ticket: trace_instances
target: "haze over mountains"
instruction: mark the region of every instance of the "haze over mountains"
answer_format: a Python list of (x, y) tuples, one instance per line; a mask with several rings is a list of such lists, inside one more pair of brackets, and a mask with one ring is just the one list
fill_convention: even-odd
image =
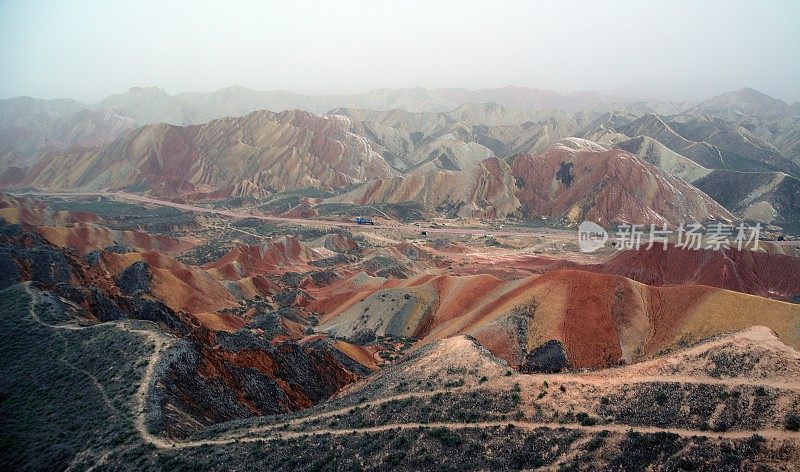
[(131, 2), (0, 0), (0, 471), (220, 471), (363, 472), (574, 471), (795, 471), (800, 461), (800, 4), (793, 0), (704, 2), (511, 0), (291, 1), (270, 0)]
[[(680, 461), (692, 468), (770, 463), (785, 471), (800, 457), (798, 426), (800, 321), (800, 259), (796, 248), (764, 242), (762, 251), (658, 249), (611, 251), (579, 256), (558, 232), (514, 232), (493, 240), (481, 234), (442, 233), (428, 240), (413, 225), (339, 227), (312, 221), (282, 225), (253, 218), (232, 218), (229, 211), (196, 213), (75, 195), (41, 199), (0, 195), (0, 327), (9, 345), (1, 368), (7, 452), (0, 459), (6, 468), (59, 469), (72, 462), (86, 468), (98, 463), (130, 470), (167, 470), (172, 462), (226, 469), (247, 450), (249, 461), (267, 469), (315, 469), (308, 447), (337, 450), (335, 471), (361, 467), (352, 457), (365, 457), (376, 471), (395, 461), (407, 462), (401, 470), (420, 470), (435, 460), (464, 461), (464, 468), (476, 466), (470, 452), (486, 448), (487, 468), (509, 470), (563, 463), (575, 468), (587, 463), (637, 470)], [(625, 152), (571, 137), (540, 156), (519, 155), (511, 165), (547, 172), (563, 162), (600, 169), (615, 179), (644, 175), (663, 186), (663, 198), (677, 201), (690, 192), (676, 177), (657, 177), (659, 169)], [(569, 189), (582, 192), (595, 187), (590, 174), (573, 179)], [(476, 169), (498, 173), (504, 161), (493, 156)], [(558, 445), (531, 445), (551, 434), (571, 435)], [(637, 211), (651, 200), (620, 202), (622, 212)], [(542, 186), (525, 173), (522, 197)], [(406, 178), (451, 178), (459, 172), (440, 171)], [(498, 439), (510, 452), (490, 455)], [(328, 441), (346, 433), (348, 441), (332, 446)], [(650, 454), (656, 439), (668, 450)], [(563, 189), (556, 189), (555, 205), (564, 201)], [(509, 434), (522, 435), (509, 446)], [(704, 203), (690, 200), (685, 209)]]
[[(641, 208), (601, 217), (609, 224), (627, 221), (676, 223), (719, 217), (793, 226), (800, 207), (800, 104), (788, 104), (748, 88), (692, 103), (635, 102), (591, 92), (560, 95), (552, 91), (515, 87), (495, 89), (386, 89), (347, 95), (311, 95), (280, 91), (262, 92), (232, 86), (214, 92), (171, 95), (153, 87), (132, 89), (87, 107), (71, 100), (38, 100), (22, 97), (0, 101), (0, 182), (4, 187), (50, 189), (123, 190), (194, 199), (241, 196), (264, 197), (273, 193), (310, 187), (335, 192), (361, 184), (366, 185), (330, 201), (364, 204), (414, 202), (431, 211), (457, 216), (542, 217), (568, 222), (605, 212), (602, 208), (622, 208), (617, 200), (607, 201), (608, 195), (622, 195), (629, 185), (644, 185), (653, 200), (629, 199)], [(591, 156), (618, 148), (607, 165), (618, 166), (632, 153), (634, 166), (625, 179), (609, 181), (606, 191), (598, 193), (572, 189), (539, 159), (523, 170), (527, 157), (545, 156), (554, 145), (571, 136), (589, 141), (562, 141)], [(544, 209), (534, 202), (525, 186), (562, 188), (569, 196), (556, 208)], [(590, 185), (592, 170), (572, 163), (566, 173), (582, 185)], [(676, 189), (681, 196), (673, 209), (659, 208), (666, 200), (659, 189)], [(533, 185), (525, 181), (531, 171), (539, 173)], [(609, 169), (598, 170), (597, 178), (604, 178)], [(705, 201), (701, 209), (689, 202)]]
[[(68, 100), (46, 101), (23, 98), (0, 101), (0, 188), (33, 196), (0, 195), (0, 328), (11, 345), (0, 368), (1, 411), (10, 432), (0, 463), (8, 468), (52, 469), (104, 465), (163, 471), (174, 461), (223, 471), (247, 451), (249, 462), (266, 469), (324, 470), (308, 448), (338, 451), (329, 462), (330, 470), (382, 470), (405, 461), (405, 470), (427, 470), (435, 459), (474, 468), (473, 455), (491, 458), (480, 468), (501, 470), (595, 466), (632, 471), (679, 463), (689, 468), (736, 469), (771, 462), (784, 471), (800, 457), (800, 384), (800, 248), (793, 240), (800, 229), (799, 108), (746, 89), (696, 103), (623, 102), (594, 94), (569, 96), (518, 88), (491, 90), (382, 90), (360, 95), (318, 97), (230, 88), (217, 93), (170, 96), (156, 89), (134, 90), (89, 107)], [(579, 250), (573, 227), (588, 219), (608, 228), (627, 223), (675, 228), (684, 223), (763, 223), (774, 241), (755, 247), (688, 250), (674, 243), (630, 249), (609, 243), (590, 255)], [(331, 437), (347, 434), (347, 441), (333, 446)]]

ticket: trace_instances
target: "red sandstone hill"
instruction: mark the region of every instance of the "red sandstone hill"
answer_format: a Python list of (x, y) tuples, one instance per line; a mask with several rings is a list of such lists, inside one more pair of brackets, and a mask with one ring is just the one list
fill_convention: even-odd
[(51, 210), (45, 202), (27, 197), (15, 197), (4, 193), (0, 193), (0, 217), (4, 218), (7, 222), (14, 224), (19, 223), (26, 223), (32, 225), (58, 225), (74, 223), (101, 223), (103, 219), (94, 213), (84, 212), (56, 211)]
[(606, 150), (589, 141), (574, 138), (565, 140), (539, 156), (518, 155), (512, 165), (512, 171), (522, 186), (516, 195), (531, 215), (541, 215), (576, 222), (591, 220), (605, 226), (621, 223), (662, 224), (676, 224), (689, 221), (700, 222), (710, 219), (728, 221), (734, 219), (730, 213), (698, 189), (625, 151), (619, 150)]
[(492, 157), (482, 161), (472, 169), (456, 172), (441, 171), (425, 174), (418, 174), (382, 179), (369, 182), (348, 193), (328, 199), (332, 202), (346, 202), (359, 204), (417, 202), (428, 209), (435, 210), (451, 216), (502, 218), (515, 213), (519, 208), (519, 202), (514, 195), (515, 187), (514, 179), (507, 164), (498, 158)]
[(574, 223), (589, 219), (605, 226), (621, 223), (658, 224), (675, 225), (686, 222), (702, 222), (708, 220), (730, 221), (734, 218), (727, 210), (697, 188), (651, 164), (623, 150), (609, 150), (593, 142), (576, 138), (567, 138), (540, 155), (517, 155), (509, 166), (495, 158), (486, 159), (473, 169), (455, 172), (441, 171), (429, 174), (389, 178), (369, 182), (348, 193), (331, 198), (330, 202), (349, 202), (358, 204), (416, 202), (431, 210), (451, 215), (501, 218), (510, 215), (523, 214), (534, 218), (542, 217)]
[(112, 246), (123, 246), (133, 250), (148, 251), (153, 251), (165, 254), (179, 253), (187, 250), (194, 245), (182, 239), (164, 235), (150, 233), (138, 230), (116, 230), (96, 224), (81, 223), (70, 226), (40, 226), (35, 229), (51, 243), (62, 248), (71, 248), (82, 254)]
[(293, 236), (287, 236), (278, 238), (268, 243), (236, 247), (219, 259), (204, 266), (211, 274), (229, 280), (235, 280), (249, 276), (270, 273), (281, 273), (291, 270), (297, 270), (303, 267), (311, 260), (324, 258), (322, 254), (300, 242), (298, 238)]
[(164, 235), (152, 234), (139, 230), (117, 230), (102, 226), (103, 220), (98, 215), (88, 212), (56, 211), (49, 208), (45, 202), (25, 197), (15, 197), (0, 193), (0, 217), (12, 224), (23, 223), (36, 226), (35, 230), (53, 245), (63, 248), (70, 248), (82, 254), (114, 245), (127, 247), (135, 250), (156, 251), (163, 253), (177, 253), (189, 249), (193, 244), (181, 239)]
[(689, 284), (704, 285), (776, 299), (786, 299), (800, 293), (800, 258), (784, 254), (733, 249), (717, 250), (688, 250), (669, 245), (665, 251), (659, 243), (653, 248), (621, 251), (605, 262), (593, 264), (583, 264), (541, 256), (523, 257), (508, 264), (513, 267), (530, 270), (537, 273), (561, 269), (573, 269), (619, 275), (653, 286), (672, 286)]
[(183, 127), (164, 124), (149, 125), (130, 131), (103, 148), (86, 148), (52, 152), (42, 156), (38, 162), (25, 168), (11, 167), (4, 168), (0, 180), (4, 186), (33, 186), (39, 188), (139, 188), (161, 194), (190, 193), (215, 190), (223, 191), (219, 197), (271, 189), (281, 190), (304, 187), (336, 188), (371, 179), (392, 176), (395, 172), (382, 157), (380, 147), (346, 130), (348, 126), (344, 117), (326, 117), (298, 111), (271, 112), (259, 111), (242, 117), (218, 119), (201, 125)]
[(722, 333), (757, 325), (770, 326), (789, 346), (800, 346), (800, 306), (706, 286), (686, 285), (671, 287), (653, 287), (620, 276), (573, 270), (557, 270), (515, 281), (504, 281), (489, 275), (467, 276), (434, 276), (425, 274), (402, 281), (390, 280), (378, 285), (343, 281), (328, 291), (335, 304), (320, 300), (309, 304), (310, 310), (327, 312), (321, 327), (337, 335), (354, 336), (365, 331), (420, 338), (422, 345), (455, 335), (469, 334), (493, 352), (513, 365), (522, 365), (526, 354), (550, 340), (561, 342), (573, 367), (599, 368), (638, 361), (668, 350)]
[(670, 246), (666, 252), (659, 247), (648, 250), (624, 251), (609, 261), (589, 269), (620, 275), (651, 285), (665, 286), (670, 285), (693, 284), (706, 285), (773, 298), (786, 298), (800, 293), (800, 258), (787, 255), (731, 249), (719, 251), (709, 250), (686, 250)]

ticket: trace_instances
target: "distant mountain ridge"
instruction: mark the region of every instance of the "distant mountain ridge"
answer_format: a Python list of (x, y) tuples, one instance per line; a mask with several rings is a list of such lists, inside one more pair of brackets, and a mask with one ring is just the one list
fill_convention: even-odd
[(352, 202), (358, 204), (416, 202), (429, 209), (451, 216), (495, 218), (514, 217), (543, 217), (570, 225), (588, 219), (607, 226), (622, 223), (663, 224), (676, 225), (682, 222), (729, 221), (735, 218), (720, 205), (695, 187), (622, 150), (609, 150), (598, 144), (576, 138), (569, 138), (560, 141), (544, 153), (535, 155), (520, 154), (514, 157), (510, 165), (496, 158), (486, 159), (475, 169), (457, 172), (441, 172), (384, 179), (366, 183), (351, 192), (331, 198), (331, 202)]
[(767, 119), (772, 119), (797, 116), (797, 103), (790, 105), (780, 99), (776, 99), (756, 90), (747, 87), (739, 90), (722, 94), (703, 101), (696, 106), (685, 111), (689, 113), (696, 113), (709, 115), (733, 121), (742, 117), (753, 117)]
[[(171, 95), (159, 88), (133, 88), (89, 108), (70, 100), (50, 101), (21, 98), (0, 101), (0, 185), (7, 187), (116, 189), (197, 200), (243, 196), (264, 197), (276, 192), (310, 187), (343, 192), (358, 203), (399, 203), (412, 200), (445, 215), (499, 217), (531, 213), (560, 219), (574, 211), (579, 217), (599, 204), (585, 199), (595, 190), (586, 186), (583, 197), (570, 190), (569, 202), (586, 201), (582, 208), (537, 209), (517, 188), (521, 184), (520, 163), (532, 160), (532, 167), (551, 165), (540, 157), (568, 138), (581, 138), (600, 145), (596, 152), (623, 150), (664, 172), (667, 187), (687, 196), (700, 189), (737, 216), (766, 223), (800, 222), (800, 116), (798, 107), (747, 88), (691, 104), (648, 102), (617, 103), (613, 97), (591, 92), (567, 95), (521, 87), (490, 89), (385, 89), (346, 95), (312, 95), (281, 91), (263, 92), (232, 86), (214, 92)], [(660, 203), (643, 194), (619, 204), (633, 215), (655, 221), (725, 216), (698, 196), (684, 197), (681, 208), (654, 210)], [(617, 154), (606, 161), (608, 172), (621, 171)], [(276, 114), (263, 108), (293, 108)], [(618, 216), (602, 216), (611, 222)]]
[(302, 187), (337, 188), (361, 181), (395, 175), (394, 171), (381, 156), (381, 149), (363, 138), (346, 131), (336, 117), (326, 117), (300, 111), (271, 112), (259, 111), (242, 117), (218, 119), (202, 125), (182, 127), (164, 124), (149, 125), (130, 131), (104, 147), (75, 150), (67, 154), (57, 152), (44, 156), (36, 165), (23, 169), (24, 178), (19, 179), (17, 167), (6, 167), (0, 174), (0, 183), (23, 185), (45, 188), (110, 188), (149, 191), (163, 195), (175, 195), (217, 191), (220, 198), (244, 194), (257, 195)]
[(140, 124), (163, 122), (180, 125), (196, 124), (225, 116), (240, 116), (259, 109), (278, 111), (286, 109), (297, 109), (320, 114), (336, 108), (359, 108), (383, 111), (397, 109), (413, 112), (446, 112), (471, 103), (496, 103), (504, 107), (515, 108), (525, 111), (548, 110), (575, 112), (585, 107), (602, 103), (614, 103), (620, 100), (593, 92), (567, 95), (561, 95), (553, 91), (519, 87), (471, 90), (463, 89), (378, 89), (359, 94), (312, 95), (286, 91), (257, 91), (241, 87), (228, 87), (212, 92), (169, 95), (162, 89), (151, 87), (135, 87), (126, 92), (110, 96), (96, 106), (119, 108), (134, 118)]
[(368, 138), (384, 147), (390, 152), (394, 167), (402, 171), (418, 173), (439, 170), (466, 170), (486, 158), (493, 156), (504, 158), (521, 152), (536, 154), (560, 139), (572, 135), (579, 125), (575, 120), (565, 113), (539, 113), (507, 108), (495, 103), (463, 105), (449, 112), (412, 112), (396, 109), (386, 111), (340, 108), (332, 110), (331, 114), (346, 116), (351, 120), (350, 131)]
[[(552, 91), (523, 87), (508, 87), (472, 90), (460, 88), (438, 89), (377, 89), (361, 93), (316, 95), (284, 91), (258, 91), (234, 85), (211, 92), (191, 92), (172, 95), (158, 87), (132, 87), (128, 91), (110, 96), (100, 102), (86, 106), (72, 100), (39, 100), (24, 96), (0, 101), (0, 150), (15, 148), (20, 133), (42, 135), (40, 147), (54, 146), (64, 148), (88, 141), (80, 135), (65, 143), (51, 138), (39, 129), (42, 122), (65, 120), (82, 110), (107, 110), (123, 118), (133, 120), (125, 126), (129, 128), (150, 124), (164, 123), (182, 126), (205, 123), (218, 118), (241, 116), (260, 110), (278, 111), (295, 109), (323, 115), (337, 109), (362, 109), (380, 111), (400, 110), (412, 113), (447, 112), (461, 121), (489, 126), (512, 125), (530, 121), (540, 121), (552, 115), (572, 115), (573, 119), (584, 124), (609, 111), (631, 112), (639, 116), (650, 113), (673, 115), (684, 113), (718, 117), (729, 121), (753, 114), (758, 119), (775, 116), (800, 118), (800, 104), (789, 105), (748, 88), (711, 98), (699, 103), (641, 102), (619, 96), (588, 91), (562, 95)], [(800, 145), (794, 129), (773, 129), (761, 133), (774, 136), (781, 151), (800, 152)], [(493, 120), (485, 113), (481, 122), (472, 120), (470, 107), (493, 104), (505, 111)], [(508, 110), (516, 110), (516, 114), (509, 114)], [(60, 124), (49, 127), (64, 127)]]

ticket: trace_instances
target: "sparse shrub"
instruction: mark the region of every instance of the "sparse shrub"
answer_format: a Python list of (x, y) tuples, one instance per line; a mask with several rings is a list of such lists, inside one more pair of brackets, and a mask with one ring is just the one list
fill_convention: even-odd
[(662, 391), (658, 391), (655, 395), (655, 401), (660, 405), (662, 405), (666, 403), (668, 399), (668, 397), (666, 393)]
[(600, 448), (605, 442), (605, 437), (599, 434), (591, 438), (591, 440), (584, 446), (584, 450), (588, 452), (592, 452)]
[(712, 426), (711, 430), (715, 432), (724, 432), (729, 430), (730, 429), (730, 425), (728, 422), (724, 421), (719, 421)]
[(463, 440), (459, 434), (446, 428), (435, 428), (427, 432), (430, 436), (440, 441), (444, 445), (450, 447), (460, 446), (463, 442)]
[(785, 426), (787, 430), (797, 432), (795, 431), (800, 431), (800, 415), (791, 413), (786, 416)]
[(580, 422), (581, 425), (586, 426), (592, 426), (596, 424), (597, 420), (589, 415), (589, 414), (585, 412), (581, 412), (576, 415), (576, 419)]
[(401, 436), (394, 440), (392, 444), (392, 448), (397, 449), (405, 449), (408, 444), (408, 440), (405, 436)]
[(387, 456), (386, 461), (387, 464), (395, 466), (400, 465), (406, 457), (406, 451), (393, 451)]
[(449, 381), (444, 384), (444, 388), (454, 388), (463, 386), (465, 382), (463, 378), (459, 379), (458, 379), (451, 381)]

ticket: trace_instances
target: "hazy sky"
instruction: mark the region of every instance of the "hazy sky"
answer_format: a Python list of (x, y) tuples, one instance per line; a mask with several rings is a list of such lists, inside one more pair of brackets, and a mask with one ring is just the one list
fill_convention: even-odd
[(159, 85), (171, 93), (210, 90), (237, 84), (260, 90), (287, 89), (312, 91), (414, 86), (475, 88), (514, 85), (548, 88), (561, 92), (592, 89), (605, 90), (642, 83), (703, 82), (696, 87), (735, 89), (747, 85), (784, 100), (800, 100), (800, 1), (554, 1), (332, 1), (178, 1), (0, 0), (0, 97), (27, 95), (43, 98), (68, 97), (90, 102), (135, 86)]

